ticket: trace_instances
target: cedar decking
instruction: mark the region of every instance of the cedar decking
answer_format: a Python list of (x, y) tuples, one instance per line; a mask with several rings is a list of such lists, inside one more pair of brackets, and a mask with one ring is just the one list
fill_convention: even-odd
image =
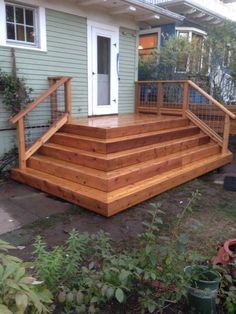
[(224, 152), (218, 143), (212, 139), (187, 117), (167, 116), (147, 114), (127, 114), (125, 115), (100, 117), (72, 120), (62, 127), (27, 160), (26, 168), (12, 169), (12, 177), (16, 180), (22, 182), (108, 217), (136, 204), (152, 197), (230, 162), (233, 155), (228, 151)]

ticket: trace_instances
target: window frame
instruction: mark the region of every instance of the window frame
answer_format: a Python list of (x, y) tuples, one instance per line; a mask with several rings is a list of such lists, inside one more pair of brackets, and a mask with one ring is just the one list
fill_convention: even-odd
[[(33, 6), (26, 4), (13, 1), (8, 1), (0, 0), (0, 46), (28, 49), (38, 51), (47, 51), (46, 28), (46, 21), (45, 8), (41, 7)], [(14, 7), (20, 7), (25, 9), (34, 10), (34, 22), (35, 42), (31, 43), (26, 41), (22, 41), (15, 39), (7, 39), (7, 31), (6, 8), (7, 5)], [(11, 23), (15, 26), (17, 24), (15, 20)], [(25, 30), (26, 28), (26, 24), (22, 24)]]
[(157, 37), (157, 44), (156, 48), (159, 48), (161, 43), (161, 28), (157, 27), (159, 28), (154, 28), (142, 30), (139, 31), (138, 42), (139, 44), (139, 40), (140, 36), (147, 35), (155, 35), (156, 33)]
[[(176, 36), (179, 36), (180, 33), (184, 33), (188, 34), (187, 38), (190, 43), (192, 42), (193, 38), (193, 34), (200, 36), (202, 36), (202, 39), (206, 38), (207, 34), (206, 32), (197, 28), (191, 27), (176, 27)], [(190, 71), (190, 57), (188, 57), (186, 66), (186, 70), (184, 71), (178, 71), (176, 67), (175, 71), (177, 73), (189, 73)], [(200, 66), (200, 70), (204, 69), (203, 68), (203, 54), (201, 57)]]

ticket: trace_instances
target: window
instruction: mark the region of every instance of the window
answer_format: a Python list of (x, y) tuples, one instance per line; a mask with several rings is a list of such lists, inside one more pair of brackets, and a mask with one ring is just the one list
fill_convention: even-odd
[(34, 8), (24, 7), (12, 4), (6, 4), (6, 23), (7, 37), (7, 41), (11, 41), (28, 44), (33, 45), (37, 45), (37, 36), (36, 13), (36, 9)]
[(140, 35), (139, 42), (139, 55), (142, 56), (146, 56), (151, 54), (153, 50), (157, 48), (158, 44), (158, 34), (156, 33), (152, 34), (150, 34)]
[(0, 0), (0, 46), (7, 46), (28, 49), (33, 49), (43, 51), (47, 51), (46, 34), (46, 25), (45, 8), (41, 7), (36, 7), (10, 2), (5, 2), (4, 0)]
[(181, 27), (177, 28), (177, 35), (188, 40), (191, 44), (192, 50), (191, 48), (192, 54), (188, 56), (184, 55), (179, 57), (179, 59), (177, 63), (176, 72), (196, 72), (194, 73), (202, 72), (206, 73), (208, 69), (207, 65), (209, 61), (205, 59), (208, 58), (208, 54), (206, 51), (205, 42), (204, 38), (205, 40), (206, 33), (203, 31), (193, 28), (185, 28)]

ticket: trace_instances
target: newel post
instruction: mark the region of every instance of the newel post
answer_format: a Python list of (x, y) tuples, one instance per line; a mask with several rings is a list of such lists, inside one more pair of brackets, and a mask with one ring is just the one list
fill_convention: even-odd
[(20, 118), (18, 121), (17, 127), (18, 133), (18, 144), (19, 162), (19, 168), (23, 170), (24, 169), (26, 168), (26, 164), (25, 153), (26, 149), (25, 148), (25, 137), (24, 122), (24, 118)]
[(189, 108), (189, 85), (188, 81), (187, 81), (183, 83), (183, 109), (182, 107), (183, 113), (183, 117), (186, 117), (186, 112)]
[(65, 86), (65, 110), (67, 114), (68, 112), (68, 120), (72, 119), (71, 118), (72, 108), (72, 103), (71, 105), (72, 100), (71, 91), (71, 78), (69, 78), (66, 82), (64, 86)]
[(229, 140), (230, 128), (230, 118), (228, 114), (225, 114), (224, 131), (223, 135), (223, 139), (222, 154), (227, 153)]
[(135, 82), (135, 113), (138, 113), (139, 112), (140, 102), (140, 84), (139, 82)]
[(163, 106), (163, 99), (164, 93), (163, 82), (158, 82), (157, 85), (157, 114), (159, 115), (161, 113), (161, 109)]

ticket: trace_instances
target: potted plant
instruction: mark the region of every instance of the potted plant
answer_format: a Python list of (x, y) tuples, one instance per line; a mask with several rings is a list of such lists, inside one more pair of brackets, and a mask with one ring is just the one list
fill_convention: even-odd
[(199, 265), (195, 265), (193, 266), (189, 266), (185, 268), (185, 275), (187, 276), (190, 286), (188, 289), (188, 300), (190, 308), (193, 313), (200, 314), (212, 314), (216, 313), (216, 300), (221, 280), (221, 276), (219, 272), (207, 266)]

